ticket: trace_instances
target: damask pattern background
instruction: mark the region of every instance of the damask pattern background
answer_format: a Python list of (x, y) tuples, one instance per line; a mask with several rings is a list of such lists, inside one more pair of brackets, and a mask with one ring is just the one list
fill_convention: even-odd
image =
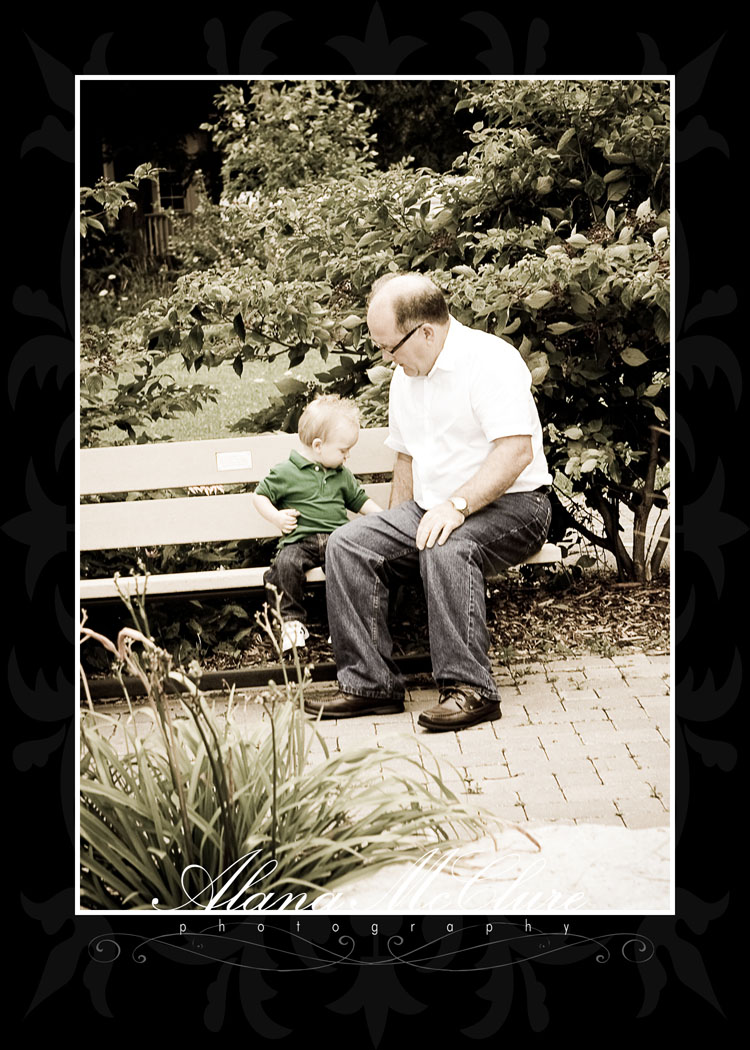
[[(743, 670), (740, 645), (743, 604), (740, 541), (745, 534), (737, 476), (744, 394), (741, 358), (731, 333), (741, 288), (730, 247), (743, 237), (741, 180), (729, 181), (741, 127), (729, 104), (737, 92), (736, 19), (713, 9), (697, 23), (659, 24), (619, 7), (586, 26), (569, 10), (544, 19), (455, 3), (437, 19), (432, 8), (381, 3), (318, 11), (281, 1), (271, 9), (250, 8), (193, 20), (98, 11), (76, 25), (24, 16), (9, 39), (17, 65), (10, 102), (14, 175), (4, 198), (17, 230), (10, 274), (16, 336), (7, 353), (5, 460), (11, 475), (2, 523), (10, 584), (4, 627), (13, 772), (7, 857), (23, 932), (6, 948), (15, 977), (14, 1014), (31, 1037), (64, 1011), (92, 1033), (142, 1032), (150, 1013), (149, 1031), (231, 1033), (237, 1023), (250, 1038), (295, 1042), (313, 1027), (377, 1047), (397, 1031), (407, 1038), (434, 1032), (466, 1046), (508, 1032), (563, 1032), (604, 1038), (612, 1028), (638, 1036), (644, 1020), (665, 1029), (677, 1011), (697, 1036), (720, 1031), (738, 1009), (737, 983), (726, 961), (728, 943), (742, 927), (731, 892), (736, 851), (738, 706)], [(675, 250), (676, 492), (675, 566), (677, 915), (533, 919), (530, 937), (520, 916), (501, 932), (515, 943), (489, 945), (483, 919), (434, 917), (342, 918), (335, 933), (330, 918), (271, 921), (263, 933), (226, 919), (224, 931), (209, 931), (215, 920), (186, 920), (197, 942), (178, 934), (176, 917), (74, 918), (75, 606), (75, 297), (74, 74), (79, 73), (338, 75), (675, 74), (676, 211), (673, 221)], [(555, 952), (565, 921), (577, 940)]]

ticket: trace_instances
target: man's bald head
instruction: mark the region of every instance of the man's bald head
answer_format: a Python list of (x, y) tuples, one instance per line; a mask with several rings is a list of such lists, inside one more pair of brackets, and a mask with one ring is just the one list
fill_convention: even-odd
[(387, 274), (377, 280), (373, 285), (368, 302), (368, 309), (374, 308), (379, 311), (383, 307), (389, 308), (396, 325), (400, 331), (406, 331), (422, 322), (440, 326), (446, 325), (449, 321), (448, 307), (442, 291), (425, 275), (414, 273)]

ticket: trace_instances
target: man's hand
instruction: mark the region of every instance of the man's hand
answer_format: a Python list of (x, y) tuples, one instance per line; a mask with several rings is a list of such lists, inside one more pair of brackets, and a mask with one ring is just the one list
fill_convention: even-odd
[(282, 534), (286, 535), (294, 531), (297, 525), (297, 519), (300, 511), (290, 508), (278, 512), (277, 524)]
[(426, 512), (422, 518), (416, 534), (416, 545), (418, 549), (432, 548), (435, 544), (443, 545), (455, 529), (464, 523), (464, 516), (450, 501), (446, 501)]

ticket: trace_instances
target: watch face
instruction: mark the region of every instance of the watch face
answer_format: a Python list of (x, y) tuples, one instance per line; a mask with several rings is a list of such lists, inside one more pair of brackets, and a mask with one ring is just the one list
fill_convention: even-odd
[(468, 505), (466, 499), (459, 497), (452, 497), (451, 501), (456, 509), (463, 513), (467, 510)]

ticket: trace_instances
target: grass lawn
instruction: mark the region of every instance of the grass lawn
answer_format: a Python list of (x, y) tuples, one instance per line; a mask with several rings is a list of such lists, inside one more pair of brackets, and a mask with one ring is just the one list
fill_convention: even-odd
[[(301, 381), (314, 381), (316, 373), (326, 371), (332, 366), (311, 350), (301, 364), (290, 370), (288, 355), (283, 355), (272, 361), (252, 361), (245, 363), (242, 376), (238, 376), (229, 361), (213, 369), (200, 369), (197, 373), (186, 370), (180, 355), (174, 354), (157, 368), (157, 373), (170, 374), (182, 387), (194, 384), (213, 386), (219, 390), (219, 397), (216, 403), (207, 403), (203, 410), (194, 415), (184, 412), (170, 420), (158, 420), (152, 429), (161, 440), (184, 441), (237, 437), (229, 428), (240, 419), (264, 409), (274, 397), (280, 396), (275, 382), (287, 374)], [(103, 443), (119, 444), (122, 439), (122, 432), (112, 427), (103, 438)]]
[(218, 402), (209, 404), (194, 416), (184, 413), (172, 420), (159, 421), (154, 428), (160, 437), (178, 441), (198, 440), (238, 436), (229, 429), (236, 421), (265, 408), (274, 397), (280, 396), (275, 381), (288, 374), (301, 381), (315, 380), (315, 373), (326, 371), (329, 366), (317, 353), (310, 351), (302, 364), (290, 370), (288, 357), (284, 355), (270, 362), (254, 361), (245, 363), (242, 376), (238, 376), (229, 362), (213, 369), (201, 369), (196, 373), (187, 371), (177, 354), (170, 363), (165, 362), (159, 370), (171, 373), (179, 384), (201, 383), (216, 387), (220, 391)]

